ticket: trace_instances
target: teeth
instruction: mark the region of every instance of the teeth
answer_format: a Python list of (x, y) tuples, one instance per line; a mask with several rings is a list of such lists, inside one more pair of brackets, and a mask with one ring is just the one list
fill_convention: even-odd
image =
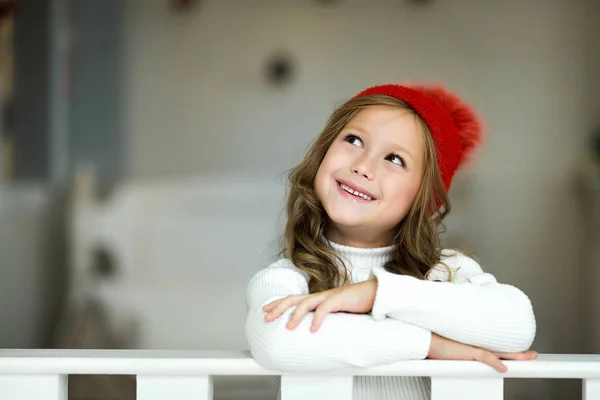
[(340, 187), (346, 191), (354, 195), (362, 198), (366, 200), (371, 200), (373, 199), (369, 196), (360, 192), (354, 190), (347, 186), (343, 184), (340, 184)]

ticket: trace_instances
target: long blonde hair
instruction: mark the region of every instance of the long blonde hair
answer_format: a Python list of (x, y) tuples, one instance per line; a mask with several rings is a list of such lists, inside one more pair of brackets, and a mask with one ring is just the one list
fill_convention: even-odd
[(422, 182), (416, 198), (407, 215), (399, 224), (393, 239), (393, 259), (384, 266), (390, 272), (425, 279), (431, 268), (440, 262), (441, 254), (439, 234), (443, 228), (442, 221), (450, 211), (451, 205), (444, 189), (437, 162), (434, 142), (430, 132), (423, 120), (405, 103), (392, 97), (381, 95), (370, 95), (346, 101), (334, 111), (323, 130), (312, 143), (305, 157), (300, 164), (290, 171), (286, 209), (287, 213), (283, 252), (297, 268), (305, 272), (309, 278), (309, 292), (315, 293), (343, 285), (349, 282), (349, 273), (343, 261), (324, 239), (324, 232), (327, 219), (326, 214), (316, 194), (314, 186), (316, 174), (323, 159), (330, 146), (349, 121), (365, 107), (380, 105), (391, 106), (411, 111), (425, 134), (425, 156)]

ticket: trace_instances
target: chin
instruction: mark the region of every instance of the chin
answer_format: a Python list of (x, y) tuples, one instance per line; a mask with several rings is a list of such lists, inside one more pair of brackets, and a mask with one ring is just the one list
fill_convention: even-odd
[(364, 219), (359, 216), (350, 216), (346, 213), (341, 212), (338, 214), (334, 212), (327, 211), (329, 221), (336, 226), (348, 229), (353, 228), (358, 228), (363, 227), (367, 225), (367, 223)]

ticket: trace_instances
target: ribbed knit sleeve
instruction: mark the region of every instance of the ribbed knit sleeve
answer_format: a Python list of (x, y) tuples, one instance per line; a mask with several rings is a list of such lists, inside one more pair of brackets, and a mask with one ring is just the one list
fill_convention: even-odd
[(285, 326), (294, 308), (290, 309), (273, 322), (266, 322), (264, 318), (266, 314), (262, 309), (263, 305), (277, 299), (296, 294), (308, 294), (307, 279), (286, 259), (281, 259), (269, 267), (258, 272), (251, 280), (247, 288), (247, 306), (246, 335), (253, 357), (264, 367), (279, 371), (310, 372), (337, 370), (354, 367), (366, 367), (390, 363), (395, 361), (426, 358), (430, 347), (431, 333), (428, 329), (419, 327), (409, 323), (392, 319), (376, 322), (371, 315), (337, 313), (328, 315), (319, 330), (313, 334), (309, 329), (314, 313), (309, 313), (294, 330), (288, 330)]
[(514, 352), (528, 350), (534, 339), (536, 330), (536, 321), (530, 300), (522, 291), (512, 286), (498, 283), (492, 274), (484, 273), (476, 261), (460, 253), (453, 253), (442, 261), (455, 273), (452, 282), (432, 282), (438, 278), (443, 279), (446, 270), (440, 266), (436, 267), (428, 282), (407, 276), (401, 276), (388, 272), (381, 266), (374, 267), (373, 272), (378, 280), (378, 288), (372, 312), (374, 320), (385, 321), (391, 319), (411, 323), (450, 339), (463, 343), (494, 351)]

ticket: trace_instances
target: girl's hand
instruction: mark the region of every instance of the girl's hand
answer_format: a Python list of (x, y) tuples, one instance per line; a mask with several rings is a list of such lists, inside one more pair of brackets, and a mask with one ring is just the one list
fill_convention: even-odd
[(537, 358), (538, 354), (534, 351), (517, 352), (513, 353), (501, 352), (493, 352), (464, 344), (442, 337), (436, 334), (432, 333), (432, 338), (428, 358), (432, 359), (447, 360), (473, 360), (482, 362), (489, 365), (500, 372), (507, 372), (507, 367), (499, 359), (514, 360), (533, 360)]
[(314, 294), (306, 295), (295, 295), (280, 299), (263, 306), (263, 309), (267, 314), (264, 319), (268, 322), (272, 322), (280, 316), (288, 309), (294, 306), (296, 307), (286, 327), (291, 330), (295, 328), (306, 314), (311, 311), (315, 311), (310, 331), (315, 332), (318, 330), (327, 314), (338, 312), (361, 313), (367, 313), (371, 311), (374, 301), (377, 288), (377, 280), (370, 280), (362, 282), (344, 286)]

